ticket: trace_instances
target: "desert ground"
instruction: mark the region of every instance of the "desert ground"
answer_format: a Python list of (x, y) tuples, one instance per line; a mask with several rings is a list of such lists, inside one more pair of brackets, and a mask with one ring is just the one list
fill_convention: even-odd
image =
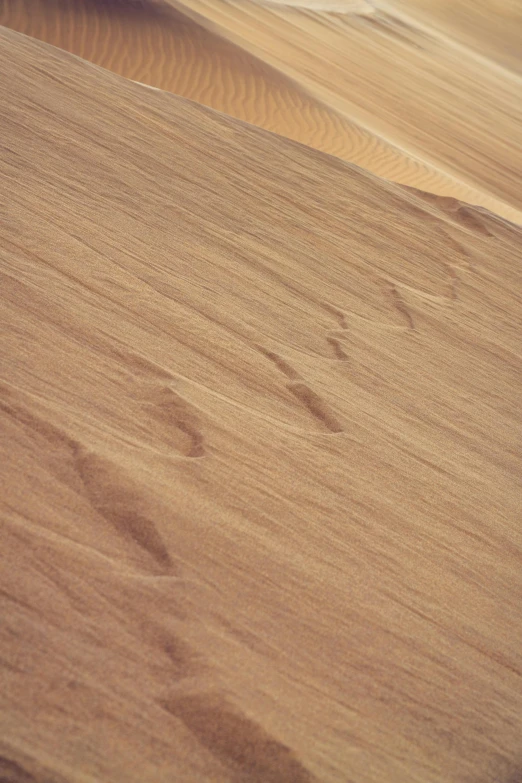
[(2, 559), (0, 567), (0, 782), (13, 783), (520, 783), (522, 779), (522, 227), (522, 12), (516, 0), (314, 0), (290, 3), (237, 0), (134, 1), (6, 0), (0, 6), (0, 500)]
[(383, 178), (486, 208), (522, 225), (521, 150), (522, 6), (514, 0), (457, 0), (398, 0), (394, 3), (356, 0), (295, 0), (291, 3), (242, 0), (177, 0), (171, 3), (156, 0), (4, 0), (0, 5), (0, 24), (57, 46), (128, 78), (180, 95), (225, 113), (356, 164)]

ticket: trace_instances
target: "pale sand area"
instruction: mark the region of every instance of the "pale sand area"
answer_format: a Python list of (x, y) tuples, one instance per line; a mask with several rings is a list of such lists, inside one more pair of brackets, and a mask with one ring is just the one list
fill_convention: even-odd
[(469, 47), (478, 54), (518, 74), (522, 74), (522, 3), (518, 0), (390, 0), (390, 4), (397, 11), (407, 13), (430, 28), (438, 30)]
[(417, 194), (329, 156), (166, 93), (150, 90), (12, 31), (0, 33), (1, 216), (0, 227), (0, 536), (0, 777), (13, 783), (453, 783), (513, 783), (520, 780), (522, 723), (521, 334), (521, 230), (482, 210)]
[(493, 60), (477, 63), (472, 52), (449, 38), (426, 30), (426, 18), (405, 24), (403, 3), (395, 14), (377, 10), (376, 3), (359, 0), (308, 1), (315, 11), (219, 0), (188, 0), (180, 6), (184, 14), (161, 2), (133, 3), (113, 0), (5, 0), (0, 6), (0, 23), (46, 41), (125, 76), (183, 96), (361, 166), (384, 178), (442, 195), (481, 205), (515, 222), (522, 223), (519, 181), (522, 169), (520, 96), (522, 85), (513, 74), (500, 74)]

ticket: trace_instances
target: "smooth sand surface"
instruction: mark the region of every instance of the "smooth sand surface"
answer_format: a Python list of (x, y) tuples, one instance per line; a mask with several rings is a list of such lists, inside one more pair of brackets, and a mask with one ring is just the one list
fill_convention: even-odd
[[(485, 211), (385, 182), (349, 164), (174, 96), (143, 87), (8, 29), (0, 32), (1, 217), (0, 226), (0, 510), (2, 521), (0, 660), (0, 778), (11, 783), (218, 783), (514, 783), (521, 779), (522, 732), (521, 323), (521, 230)], [(507, 194), (509, 176), (498, 185)]]
[(394, 8), (408, 13), (431, 28), (439, 30), (468, 46), (478, 54), (492, 60), (507, 69), (522, 75), (522, 5), (519, 0), (390, 0)]
[[(0, 5), (0, 24), (48, 42), (137, 81), (175, 93), (366, 168), (380, 176), (441, 195), (481, 205), (514, 222), (522, 223), (520, 176), (522, 169), (522, 81), (512, 72), (499, 74), (495, 49), (490, 60), (477, 61), (476, 51), (465, 46), (470, 38), (484, 52), (483, 13), (473, 9), (467, 37), (463, 43), (460, 25), (471, 2), (460, 0), (454, 15), (442, 6), (435, 13), (428, 0), (402, 0), (390, 8), (369, 0), (306, 0), (296, 3), (307, 8), (285, 8), (288, 3), (211, 0), (178, 1), (179, 12), (162, 0), (4, 0)], [(484, 16), (495, 20), (491, 47), (501, 30), (510, 41), (516, 28), (511, 19), (493, 12)]]

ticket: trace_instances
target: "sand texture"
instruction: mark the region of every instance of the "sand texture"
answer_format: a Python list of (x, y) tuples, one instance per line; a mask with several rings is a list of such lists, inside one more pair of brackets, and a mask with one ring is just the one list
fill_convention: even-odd
[(457, 32), (453, 38), (403, 12), (400, 3), (365, 3), (366, 11), (349, 0), (344, 11), (318, 10), (317, 3), (311, 8), (287, 7), (281, 3), (246, 3), (242, 0), (171, 0), (176, 6), (290, 76), (320, 100), (370, 133), (378, 142), (368, 157), (378, 159), (381, 144), (405, 152), (394, 168), (390, 162), (379, 166), (353, 159), (381, 176), (448, 196), (464, 197), (452, 189), (452, 182), (474, 190), (465, 197), (470, 202), (484, 206), (520, 223), (522, 204), (520, 181), (522, 169), (522, 80), (519, 75), (479, 56), (476, 51), (462, 45)]
[(522, 225), (522, 46), (522, 13), (518, 0), (304, 0), (281, 1), (213, 0), (126, 0), (4, 0), (0, 5), (0, 24), (62, 48), (127, 77), (182, 96), (364, 167), (383, 178), (486, 208)]
[[(521, 229), (482, 209), (382, 180), (356, 166), (168, 93), (154, 91), (12, 30), (0, 31), (1, 210), (0, 215), (0, 501), (2, 558), (0, 568), (0, 780), (20, 783), (518, 783), (522, 775), (521, 292)], [(484, 155), (472, 173), (476, 185), (518, 207), (515, 146), (490, 145), (476, 112), (458, 139), (471, 142), (458, 171), (470, 173), (473, 155)], [(430, 111), (450, 128), (453, 119), (434, 92)], [(392, 122), (393, 98), (382, 84), (383, 122)], [(359, 27), (353, 26), (351, 58), (356, 65)], [(499, 102), (515, 83), (499, 79)], [(375, 56), (398, 44), (386, 37)], [(440, 161), (450, 153), (432, 146)], [(418, 93), (419, 113), (429, 111)], [(507, 166), (495, 179), (493, 165)]]

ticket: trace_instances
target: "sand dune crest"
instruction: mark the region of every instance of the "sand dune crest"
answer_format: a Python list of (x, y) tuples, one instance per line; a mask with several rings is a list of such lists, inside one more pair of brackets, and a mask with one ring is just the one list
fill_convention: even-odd
[[(101, 3), (97, 0), (5, 0), (0, 9), (0, 23), (55, 45), (138, 82), (187, 97), (235, 117), (365, 167), (381, 177), (488, 208), (510, 220), (522, 223), (522, 209), (513, 172), (519, 163), (516, 105), (517, 85), (500, 80), (492, 62), (481, 62), (482, 78), (476, 79), (476, 60), (455, 39), (427, 25), (425, 15), (409, 15), (409, 7), (356, 0), (309, 3), (291, 9), (288, 4), (227, 3), (214, 5), (210, 0), (189, 0), (174, 7), (158, 0)], [(493, 135), (483, 127), (485, 110), (500, 120)], [(453, 83), (451, 96), (444, 86)], [(478, 25), (481, 14), (472, 16)]]

